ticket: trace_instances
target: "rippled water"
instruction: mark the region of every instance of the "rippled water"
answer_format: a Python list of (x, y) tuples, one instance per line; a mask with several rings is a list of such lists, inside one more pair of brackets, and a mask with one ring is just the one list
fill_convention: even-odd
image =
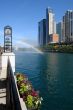
[(35, 89), (40, 91), (40, 94), (43, 98), (43, 103), (41, 109), (42, 110), (73, 110), (73, 54), (69, 54), (55, 53), (47, 53), (43, 54), (31, 53), (20, 52), (16, 52), (16, 72), (22, 72), (28, 75), (29, 79), (32, 83)]

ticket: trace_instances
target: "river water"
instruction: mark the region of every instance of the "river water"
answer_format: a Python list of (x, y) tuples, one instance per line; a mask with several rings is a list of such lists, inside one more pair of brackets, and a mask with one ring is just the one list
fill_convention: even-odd
[(27, 74), (28, 77), (30, 81), (35, 89), (40, 91), (40, 96), (44, 97), (43, 98), (43, 100), (41, 110), (73, 110), (73, 54), (56, 53), (46, 53), (42, 54), (36, 53), (27, 52), (29, 53), (23, 52), (16, 52), (16, 72), (21, 72)]

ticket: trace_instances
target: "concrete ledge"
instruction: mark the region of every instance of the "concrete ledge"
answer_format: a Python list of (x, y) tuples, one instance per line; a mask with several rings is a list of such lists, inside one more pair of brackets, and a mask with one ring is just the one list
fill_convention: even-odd
[(25, 103), (22, 98), (21, 99), (19, 93), (16, 80), (16, 76), (14, 76), (15, 81), (18, 94), (19, 100), (20, 100), (21, 108), (23, 110), (27, 110), (27, 108), (25, 104)]
[(2, 68), (0, 76), (0, 80), (3, 80), (7, 78), (7, 68)]
[(3, 53), (2, 56), (2, 68), (7, 68), (8, 60), (9, 58), (10, 62), (13, 72), (15, 72), (15, 54), (13, 53)]

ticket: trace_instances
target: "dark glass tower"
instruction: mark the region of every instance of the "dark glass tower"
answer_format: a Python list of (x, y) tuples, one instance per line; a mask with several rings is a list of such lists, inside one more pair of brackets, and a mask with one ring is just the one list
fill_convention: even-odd
[(46, 19), (42, 19), (38, 24), (38, 32), (39, 36), (38, 34), (39, 38), (39, 46), (43, 46), (46, 45)]

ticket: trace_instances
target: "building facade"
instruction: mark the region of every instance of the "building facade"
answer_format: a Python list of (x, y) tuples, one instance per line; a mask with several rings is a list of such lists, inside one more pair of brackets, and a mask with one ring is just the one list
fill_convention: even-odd
[(70, 10), (66, 11), (65, 15), (63, 17), (63, 38), (65, 42), (73, 42), (73, 10)]
[(59, 35), (57, 34), (51, 34), (50, 37), (50, 43), (58, 43), (59, 41)]
[(46, 43), (47, 45), (50, 41), (50, 37), (49, 36), (55, 33), (56, 33), (56, 22), (55, 22), (53, 10), (49, 8), (47, 8), (46, 11)]
[(41, 20), (38, 24), (38, 37), (39, 39), (38, 38), (39, 44), (39, 46), (43, 46), (46, 45), (46, 19)]
[(58, 24), (57, 22), (56, 28), (56, 32), (59, 36), (59, 42), (63, 42), (63, 24), (64, 23), (60, 22)]

